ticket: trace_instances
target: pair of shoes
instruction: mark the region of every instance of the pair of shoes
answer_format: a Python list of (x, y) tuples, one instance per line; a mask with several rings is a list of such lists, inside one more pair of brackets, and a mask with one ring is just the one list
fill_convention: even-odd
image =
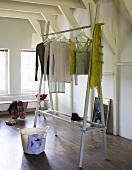
[(74, 121), (80, 121), (84, 119), (80, 117), (79, 117), (77, 113), (72, 113), (71, 120)]
[(10, 125), (11, 126), (16, 125), (16, 121), (12, 119), (8, 121), (6, 121), (6, 125)]

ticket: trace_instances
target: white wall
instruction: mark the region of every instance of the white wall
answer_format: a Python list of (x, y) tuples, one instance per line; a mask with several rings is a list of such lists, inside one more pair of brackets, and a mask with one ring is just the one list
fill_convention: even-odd
[(10, 68), (9, 73), (10, 73), (9, 77), (10, 77), (9, 81), (10, 86), (9, 93), (12, 95), (16, 94), (20, 94), (21, 90), (21, 85), (20, 60), (21, 49), (27, 49), (31, 48), (32, 32), (33, 34), (34, 30), (32, 26), (30, 25), (28, 20), (18, 19), (4, 18), (0, 18), (0, 48), (6, 48), (10, 49), (10, 55), (9, 53), (10, 61)]
[[(132, 66), (119, 66), (119, 77), (119, 82), (118, 86), (119, 94), (119, 113), (112, 113), (114, 114), (113, 119), (116, 115), (120, 115), (116, 117), (119, 119), (119, 126), (117, 123), (117, 129), (119, 129), (118, 135), (119, 133), (119, 135), (129, 139), (132, 139), (132, 130), (131, 132), (132, 126), (131, 121), (132, 117), (131, 110), (131, 86), (132, 78), (131, 74), (132, 70)], [(132, 19), (122, 1), (118, 1), (120, 2), (118, 5), (119, 9), (118, 26), (119, 31), (118, 29), (119, 55), (119, 61), (117, 62), (132, 62), (132, 55), (131, 57), (132, 51), (131, 45), (132, 43), (132, 32), (131, 34), (132, 26), (132, 22), (130, 22)], [(114, 19), (113, 11), (114, 1), (110, 1), (110, 3), (108, 3), (104, 1), (104, 2), (101, 6), (101, 13), (110, 29), (111, 33), (113, 33), (115, 28), (112, 24)], [(103, 76), (103, 95), (104, 97), (108, 96), (108, 97), (113, 99), (113, 107), (115, 107), (114, 88), (114, 82), (115, 72), (113, 76)], [(104, 67), (104, 71), (109, 72), (114, 72), (114, 68), (114, 67), (116, 63), (114, 63), (114, 56), (113, 54), (107, 45), (108, 44), (104, 41), (105, 48), (104, 49), (104, 60), (105, 62)]]
[(126, 138), (132, 139), (132, 110), (131, 108), (132, 104), (131, 100), (132, 102), (131, 86), (132, 88), (132, 73), (131, 75), (132, 70), (132, 66), (122, 66), (119, 68), (120, 74), (120, 88), (119, 86), (120, 93), (120, 97), (119, 104), (120, 102), (119, 109), (120, 109), (119, 112), (120, 113), (119, 118), (119, 126), (120, 132), (119, 130), (120, 135)]
[[(132, 84), (132, 65), (130, 66), (119, 66), (119, 89), (119, 95), (120, 93), (119, 100), (119, 135), (132, 140), (132, 125), (131, 121), (132, 117), (131, 103), (132, 99), (132, 88), (131, 90)], [(131, 23), (132, 19), (130, 16), (123, 3), (121, 3), (120, 6), (120, 11), (119, 30), (119, 40), (120, 38), (119, 44), (119, 48), (120, 58), (119, 62), (132, 62), (132, 21)]]
[[(0, 100), (2, 101), (7, 100), (26, 99), (34, 99), (34, 95), (21, 95), (21, 65), (20, 61), (21, 49), (27, 49), (31, 48), (32, 38), (32, 34), (36, 32), (35, 31), (31, 25), (28, 20), (18, 19), (4, 18), (0, 18), (0, 48), (8, 48), (9, 50), (9, 64), (10, 62), (9, 69), (9, 94), (7, 95), (0, 95)], [(0, 105), (0, 110), (4, 110), (8, 108), (8, 105)], [(28, 105), (32, 107), (35, 104), (30, 104)]]

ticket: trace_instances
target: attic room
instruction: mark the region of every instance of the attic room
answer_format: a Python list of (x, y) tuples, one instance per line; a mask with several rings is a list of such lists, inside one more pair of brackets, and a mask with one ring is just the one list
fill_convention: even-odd
[[(32, 170), (44, 169), (49, 170), (61, 170), (65, 169), (72, 170), (80, 168), (86, 170), (102, 169), (125, 170), (132, 169), (132, 125), (131, 121), (132, 117), (131, 108), (132, 94), (131, 96), (132, 77), (131, 73), (132, 69), (132, 50), (131, 46), (132, 42), (132, 0), (66, 0), (68, 1), (59, 0), (0, 0), (0, 46), (1, 68), (0, 75), (1, 79), (0, 90), (0, 157), (1, 161), (0, 166), (0, 170), (10, 169), (23, 170), (31, 169)], [(61, 93), (54, 92), (50, 92), (49, 80), (47, 74), (44, 80), (41, 74), (40, 64), (39, 60), (38, 67), (37, 81), (35, 81), (36, 53), (37, 45), (50, 39), (55, 38), (54, 42), (59, 40), (63, 37), (69, 45), (69, 38), (73, 41), (79, 37), (82, 43), (86, 43), (86, 36), (93, 44), (94, 40), (93, 34), (96, 23), (99, 23), (102, 33), (101, 39), (103, 48), (102, 57), (103, 57), (102, 66), (102, 77), (101, 81), (102, 95), (100, 99), (100, 111), (102, 117), (104, 99), (109, 99), (107, 123), (103, 126), (92, 123), (86, 128), (87, 122), (93, 121), (95, 102), (99, 95), (97, 88), (89, 88), (89, 75), (73, 75), (71, 83), (65, 83), (65, 92)], [(23, 137), (21, 133), (24, 128), (43, 129), (49, 127), (49, 129), (44, 132), (48, 135), (45, 138), (45, 145), (42, 153), (36, 154), (26, 153), (23, 147), (22, 142)], [(5, 123), (12, 118), (9, 112), (9, 108), (12, 102), (17, 100), (26, 101), (27, 105), (25, 119), (18, 118), (13, 126)], [(77, 126), (71, 121), (73, 113), (77, 114), (82, 123)], [(47, 94), (46, 100), (38, 100), (40, 94)], [(87, 134), (86, 130), (91, 128), (91, 125), (101, 129), (97, 129), (97, 131), (91, 130)], [(56, 111), (55, 115), (45, 111), (54, 109)], [(58, 111), (63, 112), (62, 117), (57, 118)], [(62, 120), (64, 115), (68, 116), (68, 120)], [(39, 109), (41, 105), (44, 110), (43, 114)], [(59, 61), (59, 70), (61, 73), (61, 66)], [(93, 52), (91, 47), (91, 57)], [(35, 95), (38, 94), (38, 99)]]

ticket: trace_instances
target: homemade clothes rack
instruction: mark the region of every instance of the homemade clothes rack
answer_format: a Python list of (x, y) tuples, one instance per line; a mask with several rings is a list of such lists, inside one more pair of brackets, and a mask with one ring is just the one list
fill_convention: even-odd
[[(87, 56), (89, 59), (87, 62), (85, 59), (85, 63), (86, 61), (88, 65), (88, 67), (83, 70), (83, 74), (88, 74), (87, 86), (86, 91), (85, 101), (84, 114), (83, 121), (71, 121), (71, 115), (55, 110), (54, 109), (53, 105), (52, 94), (50, 93), (49, 92), (51, 105), (52, 108), (44, 111), (38, 109), (39, 100), (40, 90), (41, 92), (41, 87), (43, 76), (43, 74), (41, 74), (39, 89), (37, 106), (36, 107), (34, 123), (34, 127), (36, 127), (37, 117), (38, 113), (46, 114), (53, 117), (53, 122), (55, 135), (57, 135), (56, 124), (56, 119), (58, 119), (76, 126), (80, 127), (82, 132), (80, 148), (79, 161), (79, 167), (82, 167), (83, 155), (84, 150), (85, 132), (88, 131), (88, 132), (95, 131), (102, 131), (103, 133), (103, 137), (105, 153), (105, 157), (107, 160), (107, 149), (106, 132), (106, 128), (104, 122), (104, 112), (103, 114), (101, 110), (101, 124), (99, 124), (89, 121), (87, 121), (88, 108), (90, 89), (90, 78), (88, 77), (92, 77), (91, 66), (92, 63), (93, 65), (92, 53), (93, 51), (91, 50), (94, 43), (93, 41), (89, 39), (89, 45), (85, 44), (83, 47), (83, 57), (86, 55), (86, 51), (87, 52)], [(77, 29), (85, 29), (83, 28), (85, 27), (79, 27), (81, 28), (72, 29), (51, 34), (46, 34), (46, 36), (60, 33), (64, 32), (73, 31)], [(74, 64), (73, 70), (68, 69), (70, 73), (75, 73), (75, 66)], [(100, 82), (100, 91), (101, 95), (100, 95), (102, 98), (101, 80)], [(102, 65), (102, 62), (98, 61), (96, 64)], [(99, 28), (100, 31), (101, 29), (101, 24), (97, 24)], [(93, 60), (97, 60), (97, 55), (95, 55)], [(51, 78), (50, 80), (51, 76), (47, 82), (50, 84)], [(81, 62), (83, 62), (83, 59), (80, 61), (79, 59), (78, 64)], [(79, 73), (80, 73), (81, 69), (80, 69), (76, 71)], [(79, 50), (79, 53), (76, 53), (76, 55), (80, 55), (80, 52)], [(92, 67), (92, 72), (93, 70), (96, 67)], [(87, 26), (87, 27), (84, 28), (89, 28), (91, 26)], [(93, 126), (89, 126), (89, 124), (91, 125), (95, 125)], [(86, 50), (84, 49), (90, 49), (88, 50), (84, 51)], [(68, 52), (70, 56), (71, 53)], [(56, 77), (52, 77), (55, 79), (56, 79)], [(74, 49), (74, 46), (71, 47)], [(73, 60), (76, 60), (74, 57)], [(98, 70), (101, 71), (102, 71), (102, 69)], [(103, 102), (102, 105), (101, 107), (103, 107)], [(99, 74), (102, 75), (102, 73)], [(77, 62), (75, 62), (76, 63), (77, 65)], [(46, 72), (45, 68), (44, 69)], [(80, 48), (78, 49), (80, 50)], [(73, 53), (72, 55), (74, 55)], [(53, 60), (52, 62), (54, 62)], [(50, 75), (52, 76), (54, 75)], [(60, 78), (62, 78), (61, 76)], [(71, 41), (70, 42), (71, 44)], [(82, 48), (81, 49), (82, 51)]]

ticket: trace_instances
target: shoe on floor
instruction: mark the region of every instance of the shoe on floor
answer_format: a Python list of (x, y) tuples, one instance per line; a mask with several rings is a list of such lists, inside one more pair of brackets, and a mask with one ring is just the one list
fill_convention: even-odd
[(76, 113), (72, 113), (71, 120), (74, 121), (80, 121), (84, 119), (80, 117), (78, 117), (80, 116)]
[(6, 125), (7, 125), (11, 126), (16, 125), (16, 121), (12, 119), (7, 121), (6, 120)]

